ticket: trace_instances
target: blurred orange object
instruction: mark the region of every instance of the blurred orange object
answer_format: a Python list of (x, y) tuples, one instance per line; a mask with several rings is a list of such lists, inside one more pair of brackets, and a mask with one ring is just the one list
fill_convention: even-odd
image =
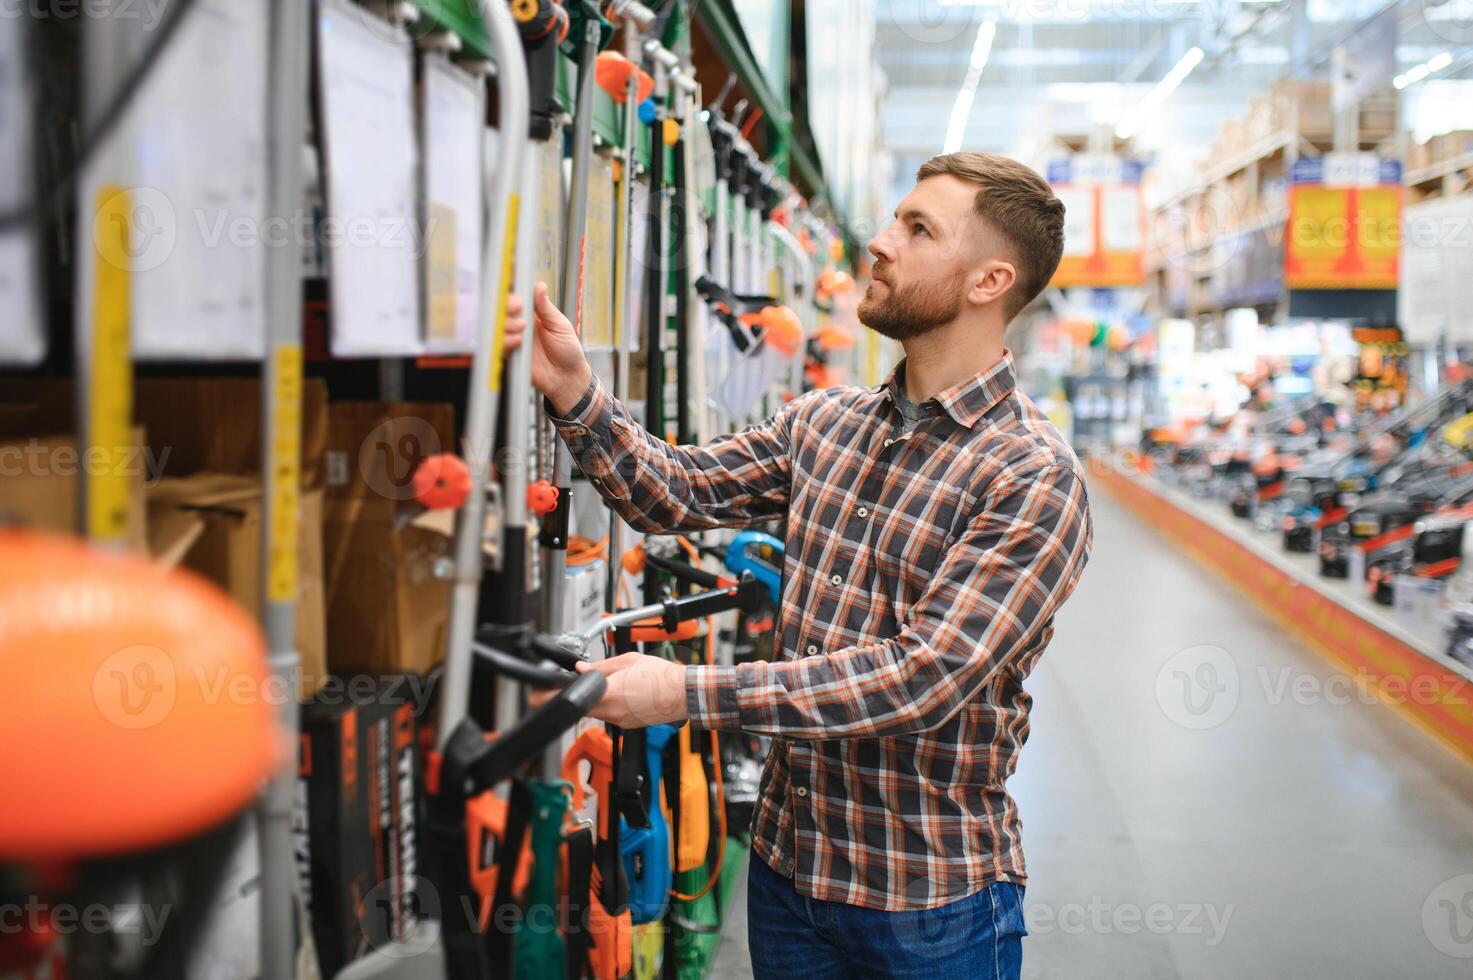
[(820, 274), (816, 289), (819, 298), (827, 298), (837, 294), (849, 292), (854, 287), (854, 282), (851, 276), (840, 270), (828, 269)]
[(650, 96), (654, 87), (654, 79), (619, 52), (610, 50), (602, 52), (597, 56), (595, 66), (595, 82), (612, 99), (617, 103), (622, 104), (626, 101), (628, 79), (637, 71), (639, 78), (636, 91), (636, 103), (642, 103)]
[(852, 349), (856, 344), (856, 340), (851, 330), (845, 326), (831, 322), (821, 327), (815, 335), (820, 350), (831, 352)]
[(288, 749), (278, 740), (267, 670), (265, 642), (255, 620), (220, 589), (186, 570), (165, 570), (147, 560), (101, 552), (76, 540), (18, 530), (0, 530), (0, 667), (6, 679), (0, 691), (0, 739), (9, 747), (0, 770), (6, 801), (0, 808), (0, 858), (37, 862), (122, 854), (192, 838), (248, 807)]
[(756, 322), (762, 329), (762, 338), (785, 356), (794, 356), (803, 345), (803, 326), (796, 313), (786, 305), (774, 305), (763, 308), (757, 315)]

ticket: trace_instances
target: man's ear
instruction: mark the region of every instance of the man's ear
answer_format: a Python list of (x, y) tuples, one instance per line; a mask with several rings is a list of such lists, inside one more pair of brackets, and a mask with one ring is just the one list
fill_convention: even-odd
[(986, 305), (997, 300), (1014, 285), (1017, 279), (1017, 273), (1013, 264), (1003, 259), (990, 259), (983, 263), (973, 276), (967, 296), (968, 301), (977, 305)]

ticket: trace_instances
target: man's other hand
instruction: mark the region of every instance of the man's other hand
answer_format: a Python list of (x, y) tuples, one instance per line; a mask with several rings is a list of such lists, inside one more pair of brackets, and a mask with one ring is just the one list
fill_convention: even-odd
[[(564, 415), (575, 406), (592, 380), (592, 372), (584, 353), (581, 342), (572, 325), (548, 297), (546, 284), (538, 282), (534, 291), (535, 325), (532, 348), (532, 384), (548, 400), (557, 414)], [(505, 341), (505, 351), (509, 353), (522, 347), (526, 332), (526, 320), (521, 296), (511, 295), (508, 299)]]

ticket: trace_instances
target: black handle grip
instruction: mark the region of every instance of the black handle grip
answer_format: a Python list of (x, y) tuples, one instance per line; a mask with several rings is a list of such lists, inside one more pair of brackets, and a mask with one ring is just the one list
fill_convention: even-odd
[(721, 587), (719, 576), (685, 562), (674, 561), (647, 554), (645, 559), (649, 565), (679, 579), (708, 589)]
[(475, 653), (482, 658), (499, 674), (540, 689), (567, 688), (576, 676), (567, 669), (543, 667), (521, 658), (490, 647), (475, 645)]
[[(607, 686), (607, 679), (600, 671), (590, 671), (580, 675), (553, 699), (526, 715), (498, 734), (464, 770), (473, 783), (470, 793), (486, 790), (507, 778), (588, 714), (603, 696)], [(447, 768), (447, 776), (457, 774), (455, 769)]]
[(578, 662), (585, 662), (587, 658), (563, 647), (556, 638), (543, 634), (535, 634), (530, 638), (529, 647), (531, 653), (550, 661), (567, 671), (574, 671)]
[(738, 608), (738, 597), (741, 589), (734, 587), (705, 592), (671, 601), (667, 605), (667, 618), (672, 619), (677, 623), (723, 613)]

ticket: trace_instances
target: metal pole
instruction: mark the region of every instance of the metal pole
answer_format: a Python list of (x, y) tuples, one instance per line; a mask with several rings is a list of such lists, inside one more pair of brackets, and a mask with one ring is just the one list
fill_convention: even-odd
[[(303, 383), (301, 245), (289, 240), (267, 251), (266, 288), (269, 314), (262, 391), (263, 554), (262, 619), (276, 689), (285, 692), (278, 709), (278, 724), (287, 744), (295, 749), (299, 727), (298, 706), (300, 656), (295, 640), (300, 504), (301, 411)], [(276, 0), (271, 5), (272, 61), (267, 118), (272, 121), (268, 185), (268, 213), (290, 221), (301, 207), (303, 148), (306, 132), (312, 4), (303, 0)], [(292, 753), (268, 782), (257, 813), (260, 872), (260, 971), (263, 978), (287, 980), (295, 975), (296, 864), (291, 830), (297, 761)]]
[[(571, 185), (564, 226), (564, 249), (559, 296), (563, 312), (571, 319), (580, 338), (582, 329), (582, 288), (584, 269), (589, 170), (593, 151), (592, 134), (594, 87), (594, 62), (598, 52), (600, 25), (597, 8), (585, 3), (584, 35), (578, 68), (576, 100), (574, 108)], [(542, 569), (542, 629), (555, 633), (566, 628), (566, 555), (571, 522), (571, 453), (561, 438), (553, 438), (553, 484), (558, 490), (557, 510), (543, 518), (551, 521), (540, 536)], [(560, 778), (563, 750), (562, 740), (554, 740), (544, 751), (543, 774), (548, 781)]]
[[(735, 288), (731, 256), (731, 220), (732, 198), (730, 194), (730, 152), (728, 148), (726, 165), (719, 160), (716, 184), (710, 276), (715, 282)], [(728, 431), (731, 426), (725, 409), (718, 406), (715, 410), (717, 431)], [(709, 325), (710, 315), (703, 302), (702, 307)]]
[[(504, 455), (503, 482), (504, 533), (502, 546), (503, 564), (502, 570), (503, 588), (508, 590), (506, 615), (499, 618), (508, 623), (521, 622), (525, 619), (527, 559), (527, 499), (531, 420), (531, 352), (524, 346), (511, 353), (507, 360), (507, 442)], [(536, 235), (536, 208), (530, 205), (537, 200), (538, 168), (528, 165), (521, 174), (521, 199), (529, 205), (520, 209), (515, 260), (515, 289), (522, 297), (529, 316), (532, 310), (535, 267), (533, 243)], [(496, 683), (495, 705), (497, 725), (503, 729), (520, 716), (521, 708), (518, 683), (499, 676)], [(528, 147), (536, 146), (536, 141), (527, 140)]]
[[(136, 167), (122, 137), (115, 134), (98, 152), (87, 168), (83, 194), (78, 209), (78, 310), (75, 320), (76, 395), (79, 443), (84, 453), (100, 448), (108, 464), (86, 468), (79, 496), (78, 527), (95, 548), (121, 552), (126, 545), (128, 481), (120, 460), (131, 439), (134, 382), (131, 355), (132, 278), (129, 231), (134, 219), (132, 185), (137, 179)], [(83, 114), (87, 127), (95, 127), (115, 87), (148, 39), (138, 22), (112, 15), (91, 18), (84, 33)], [(113, 4), (105, 1), (103, 13), (110, 13)]]
[[(496, 0), (480, 0), (479, 5), (497, 64), (500, 130), (495, 166), (486, 168), (480, 323), (491, 328), (479, 335), (473, 358), (465, 428), (465, 456), (472, 475), (472, 492), (461, 509), (455, 539), (455, 579), (448, 622), (437, 747), (441, 749), (468, 712), (472, 669), (472, 644), (478, 617), (479, 588), (484, 566), (483, 544), (487, 487), (490, 482), (498, 406), (503, 382), (503, 348), (507, 303), (513, 284), (513, 264), (532, 252), (530, 237), (520, 225), (533, 210), (531, 197), (516, 192), (527, 174), (533, 172), (530, 141), (519, 137), (529, 129), (528, 73), (519, 35), (506, 4)], [(530, 291), (522, 290), (524, 301), (530, 301)], [(533, 316), (529, 304), (524, 315)], [(510, 500), (503, 503), (509, 514)]]
[[(630, 238), (633, 226), (633, 187), (637, 170), (638, 118), (637, 96), (639, 77), (632, 72), (626, 83), (622, 129), (623, 143), (620, 154), (622, 177), (619, 188), (617, 241), (620, 254), (618, 290), (616, 305), (618, 313), (618, 335), (615, 365), (615, 396), (621, 403), (627, 401), (631, 346), (636, 316), (631, 304), (632, 278), (638, 258), (633, 252)], [(622, 573), (620, 561), (623, 553), (624, 523), (611, 507), (609, 513), (609, 557), (606, 583), (605, 610), (612, 612), (617, 608), (617, 595)], [(624, 54), (632, 63), (639, 64), (641, 48), (640, 32), (654, 17), (641, 6), (645, 18), (641, 24), (638, 13), (630, 13), (624, 25)]]

